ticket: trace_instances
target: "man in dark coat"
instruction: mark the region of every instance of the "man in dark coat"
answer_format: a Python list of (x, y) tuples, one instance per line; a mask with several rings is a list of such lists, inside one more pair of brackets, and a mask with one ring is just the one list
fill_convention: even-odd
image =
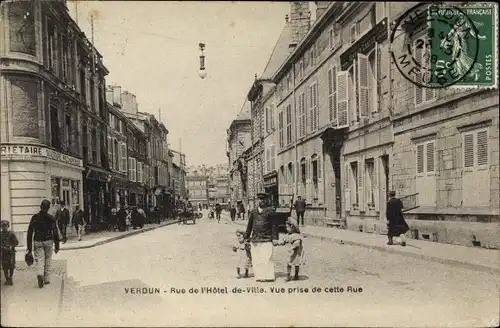
[(53, 217), (48, 212), (51, 205), (48, 200), (43, 200), (40, 207), (40, 212), (34, 215), (31, 219), (28, 227), (27, 238), (27, 249), (30, 253), (34, 251), (35, 262), (38, 284), (39, 288), (43, 288), (45, 284), (50, 284), (50, 277), (53, 251), (57, 254), (59, 250), (59, 241), (56, 223)]
[(304, 226), (304, 215), (306, 208), (306, 204), (305, 200), (302, 199), (299, 195), (294, 205), (295, 210), (296, 210), (297, 219), (297, 223), (300, 227), (300, 223), (302, 222), (302, 226)]
[(70, 222), (70, 215), (69, 211), (66, 207), (66, 202), (61, 200), (60, 204), (61, 208), (60, 208), (57, 221), (62, 235), (62, 240), (63, 244), (66, 243), (67, 239), (67, 228)]
[(386, 214), (388, 225), (388, 245), (393, 245), (393, 237), (399, 236), (401, 239), (401, 245), (406, 247), (406, 242), (405, 233), (410, 229), (404, 218), (402, 213), (403, 205), (402, 201), (396, 197), (395, 191), (392, 191), (389, 193), (390, 199), (387, 203), (386, 210)]
[(259, 203), (258, 207), (250, 211), (248, 224), (246, 231), (246, 239), (251, 241), (251, 247), (252, 263), (256, 281), (275, 281), (274, 264), (272, 260), (273, 250), (273, 246), (277, 244), (279, 238), (274, 209), (268, 205), (268, 195), (265, 193), (258, 193)]

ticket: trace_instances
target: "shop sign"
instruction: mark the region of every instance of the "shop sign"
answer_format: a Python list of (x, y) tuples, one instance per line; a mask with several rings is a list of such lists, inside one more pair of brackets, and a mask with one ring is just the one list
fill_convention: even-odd
[(273, 172), (273, 174), (267, 177), (264, 177), (264, 187), (266, 188), (271, 187), (277, 185), (277, 173)]
[(25, 156), (29, 157), (36, 156), (45, 157), (56, 161), (81, 167), (83, 166), (83, 161), (80, 159), (43, 147), (30, 145), (2, 145), (0, 148), (0, 152), (1, 156)]

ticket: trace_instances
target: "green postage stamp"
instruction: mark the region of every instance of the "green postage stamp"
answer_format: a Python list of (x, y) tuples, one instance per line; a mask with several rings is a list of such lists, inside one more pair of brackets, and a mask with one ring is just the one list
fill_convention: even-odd
[(446, 3), (431, 5), (428, 9), (428, 37), (430, 44), (428, 58), (428, 68), (435, 76), (431, 84), (435, 87), (446, 85), (460, 87), (479, 87), (496, 88), (498, 84), (498, 10), (497, 3), (470, 3), (460, 6), (453, 6)]

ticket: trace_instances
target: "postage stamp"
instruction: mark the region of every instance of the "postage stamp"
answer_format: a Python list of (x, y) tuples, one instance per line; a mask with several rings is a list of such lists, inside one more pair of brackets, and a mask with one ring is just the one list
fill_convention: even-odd
[[(398, 19), (392, 31), (390, 40), (393, 45), (392, 56), (397, 68), (401, 74), (417, 86), (428, 88), (464, 87), (469, 88), (484, 87), (493, 88), (498, 86), (497, 19), (497, 5), (493, 3), (473, 3), (462, 6), (454, 6), (448, 3), (439, 4), (420, 4), (413, 7)], [(405, 33), (404, 42), (395, 42), (399, 31)]]

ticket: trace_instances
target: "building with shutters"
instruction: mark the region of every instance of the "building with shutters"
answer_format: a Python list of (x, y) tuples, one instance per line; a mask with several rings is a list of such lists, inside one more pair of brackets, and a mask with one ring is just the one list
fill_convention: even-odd
[[(0, 96), (1, 181), (1, 218), (10, 220), (11, 226), (20, 241), (24, 242), (30, 217), (38, 211), (42, 199), (63, 199), (71, 210), (77, 205), (104, 203), (107, 161), (106, 136), (107, 117), (104, 93), (104, 78), (108, 73), (102, 62), (102, 58), (68, 14), (65, 1), (38, 2), (34, 1), (18, 1), (1, 4), (0, 9), (1, 20), (0, 27), (1, 40), (0, 45)], [(94, 205), (95, 212), (87, 210), (93, 223), (98, 213)], [(92, 186), (95, 193), (84, 199), (84, 193)]]
[(209, 203), (208, 188), (208, 175), (203, 174), (203, 172), (193, 171), (190, 170), (189, 174), (186, 177), (186, 182), (187, 192), (190, 202), (195, 206), (199, 206), (200, 203), (204, 208), (208, 208)]
[[(406, 217), (415, 237), (436, 241), (471, 246), (500, 247), (499, 236), (499, 105), (498, 90), (445, 88), (435, 89), (424, 89), (416, 86), (399, 74), (396, 67), (392, 64), (391, 71), (393, 81), (392, 90), (392, 122), (394, 138), (393, 157), (390, 161), (391, 188), (401, 195), (417, 194), (416, 201), (419, 207), (407, 212)], [(396, 5), (391, 3), (392, 19), (396, 19), (412, 5), (403, 3)], [(479, 29), (480, 35), (483, 28), (495, 28), (490, 26), (484, 26)]]
[(109, 182), (109, 186), (111, 195), (110, 199), (111, 207), (116, 209), (121, 204), (127, 205), (128, 199), (127, 195), (129, 186), (128, 183), (128, 170), (127, 137), (126, 129), (128, 120), (124, 114), (120, 111), (121, 103), (121, 91), (117, 88), (106, 90), (111, 93), (111, 98), (108, 97), (108, 120), (109, 124), (108, 129), (108, 147), (109, 169), (111, 172), (111, 178)]
[(251, 129), (252, 125), (250, 117), (250, 103), (246, 99), (236, 119), (232, 121), (227, 133), (228, 137), (227, 142), (227, 152), (229, 168), (229, 181), (230, 203), (234, 204), (239, 201), (244, 203), (245, 208), (248, 208), (247, 197), (248, 166), (246, 160), (243, 156), (245, 150), (249, 148), (251, 144)]

